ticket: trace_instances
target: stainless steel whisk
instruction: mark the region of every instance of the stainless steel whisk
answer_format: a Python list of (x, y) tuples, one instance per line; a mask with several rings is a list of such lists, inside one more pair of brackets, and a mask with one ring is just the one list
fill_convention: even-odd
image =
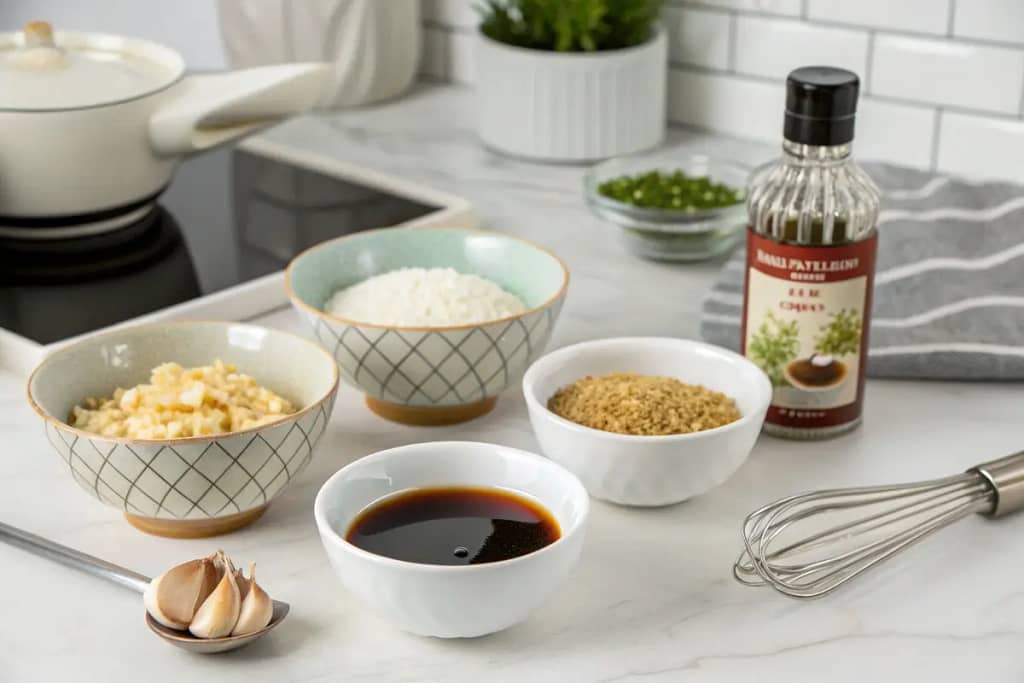
[(828, 490), (791, 496), (759, 508), (745, 519), (743, 530), (745, 548), (734, 566), (735, 579), (748, 586), (768, 585), (787, 596), (804, 599), (822, 597), (850, 580), (933, 533), (975, 512), (995, 518), (1024, 509), (1024, 451), (973, 467), (964, 473), (941, 479), (907, 484)]

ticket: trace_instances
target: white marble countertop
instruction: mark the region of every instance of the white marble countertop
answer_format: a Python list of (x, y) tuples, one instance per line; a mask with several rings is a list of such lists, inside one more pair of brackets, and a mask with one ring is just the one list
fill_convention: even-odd
[[(889, 566), (825, 600), (805, 604), (736, 584), (729, 571), (740, 547), (739, 524), (748, 511), (764, 502), (802, 489), (909, 480), (950, 473), (1023, 446), (1020, 386), (869, 381), (864, 427), (853, 434), (824, 443), (797, 443), (762, 437), (746, 465), (723, 487), (679, 506), (646, 511), (595, 503), (582, 561), (570, 583), (526, 623), (497, 635), (470, 641), (442, 641), (405, 635), (360, 609), (334, 578), (319, 544), (311, 512), (314, 493), (329, 475), (355, 458), (383, 448), (423, 440), (472, 439), (536, 449), (520, 394), (510, 389), (491, 415), (462, 426), (419, 430), (390, 424), (369, 413), (354, 390), (343, 388), (331, 423), (311, 466), (255, 526), (218, 540), (175, 541), (145, 536), (79, 490), (43, 437), (41, 427), (25, 403), (21, 378), (0, 374), (0, 520), (148, 574), (221, 546), (236, 557), (259, 562), (261, 582), (294, 606), (287, 623), (270, 638), (237, 653), (204, 658), (166, 647), (143, 627), (141, 599), (116, 587), (0, 544), (0, 681), (216, 681), (220, 683), (267, 681), (869, 681), (1022, 680), (1024, 659), (1015, 652), (1024, 638), (1024, 594), (1019, 569), (1024, 560), (1024, 516), (995, 522), (971, 518), (894, 560)], [(469, 93), (449, 87), (423, 87), (402, 101), (362, 111), (307, 118), (269, 132), (274, 138), (410, 177), (472, 200), (486, 227), (541, 241), (565, 258), (574, 275), (552, 348), (585, 339), (622, 335), (696, 336), (699, 305), (717, 265), (665, 265), (642, 261), (625, 253), (613, 229), (590, 216), (580, 200), (580, 167), (535, 165), (489, 154), (474, 139)], [(772, 150), (738, 141), (676, 131), (671, 138), (686, 148), (754, 162), (770, 157)], [(270, 325), (301, 329), (291, 310), (265, 318)]]

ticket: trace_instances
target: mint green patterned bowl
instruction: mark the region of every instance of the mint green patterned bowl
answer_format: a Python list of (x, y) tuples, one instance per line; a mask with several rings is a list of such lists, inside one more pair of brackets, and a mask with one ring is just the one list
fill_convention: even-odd
[[(528, 366), (540, 355), (549, 340), (567, 290), (569, 273), (562, 261), (549, 251), (517, 238), (476, 230), (448, 228), (413, 229), (391, 228), (356, 234), (321, 243), (297, 256), (286, 270), (286, 287), (295, 308), (309, 322), (318, 340), (336, 359), (344, 381), (366, 393), (368, 406), (382, 417), (408, 424), (454, 424), (490, 412), (502, 390), (517, 383)], [(523, 314), (481, 324), (440, 327), (403, 327), (378, 325), (335, 317), (323, 312), (324, 303), (337, 290), (402, 267), (446, 267), (487, 278), (520, 298), (529, 309)]]

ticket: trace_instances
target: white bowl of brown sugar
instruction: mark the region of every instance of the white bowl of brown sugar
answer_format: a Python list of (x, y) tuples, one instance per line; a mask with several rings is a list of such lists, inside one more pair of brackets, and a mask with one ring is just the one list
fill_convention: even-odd
[(613, 338), (580, 343), (554, 351), (536, 361), (524, 376), (523, 387), (533, 430), (544, 453), (577, 475), (593, 497), (624, 505), (655, 506), (673, 504), (701, 494), (723, 483), (741, 466), (750, 453), (760, 431), (772, 394), (771, 382), (756, 365), (736, 353), (701, 342), (668, 338)]

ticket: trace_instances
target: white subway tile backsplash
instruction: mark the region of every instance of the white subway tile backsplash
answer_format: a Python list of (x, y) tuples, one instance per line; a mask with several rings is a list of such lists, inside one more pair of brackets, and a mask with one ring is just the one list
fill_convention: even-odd
[(782, 79), (794, 68), (807, 65), (827, 65), (847, 68), (863, 76), (867, 67), (868, 33), (864, 31), (818, 26), (795, 20), (751, 16), (737, 17), (736, 50), (736, 72)]
[(876, 36), (871, 77), (871, 93), (943, 105), (1008, 113), (1018, 113), (1024, 82), (1024, 51), (966, 43), (880, 34)]
[[(974, 176), (1011, 178), (1024, 182), (1024, 98), (1024, 0), (667, 0), (663, 20), (670, 39), (669, 119), (729, 135), (777, 144), (780, 138), (784, 91), (782, 80), (790, 69), (809, 63), (834, 64), (862, 74), (863, 92), (858, 115), (856, 149), (857, 157)], [(469, 83), (476, 81), (475, 32), (478, 0), (423, 0), (425, 28), (422, 73), (429, 77)]]
[(439, 28), (423, 27), (423, 40), (422, 55), (420, 63), (420, 73), (434, 79), (447, 79), (446, 63), (448, 50), (448, 32)]
[(730, 28), (732, 18), (729, 13), (721, 11), (670, 6), (665, 8), (662, 19), (668, 33), (669, 41), (669, 52), (671, 61), (724, 70), (728, 68)]
[(955, 36), (1012, 42), (1024, 44), (1024, 0), (959, 0), (955, 9), (953, 27)]
[(476, 78), (475, 42), (477, 38), (475, 33), (454, 33), (449, 36), (448, 78), (456, 82), (467, 84), (472, 84)]
[(1013, 180), (1024, 183), (1024, 164), (1020, 163), (1024, 155), (1024, 121), (948, 112), (943, 111), (938, 154), (938, 169), (945, 172), (979, 178)]
[(858, 106), (854, 147), (855, 156), (860, 159), (882, 161), (926, 169), (930, 166), (936, 115), (934, 109), (889, 102), (863, 97)]
[(682, 0), (687, 4), (749, 12), (763, 13), (796, 16), (800, 16), (802, 8), (801, 4), (802, 0)]
[[(808, 0), (808, 19), (835, 22), (875, 28), (930, 33), (945, 35), (948, 29), (948, 22), (951, 0)], [(1015, 2), (1020, 0), (1008, 0)]]
[(427, 21), (452, 27), (469, 28), (477, 26), (480, 22), (480, 15), (473, 0), (422, 0), (422, 6), (423, 18)]
[(748, 79), (732, 75), (697, 72), (674, 66), (669, 72), (669, 120), (716, 131), (727, 135), (776, 143), (781, 139), (784, 104), (784, 88), (777, 84)]

